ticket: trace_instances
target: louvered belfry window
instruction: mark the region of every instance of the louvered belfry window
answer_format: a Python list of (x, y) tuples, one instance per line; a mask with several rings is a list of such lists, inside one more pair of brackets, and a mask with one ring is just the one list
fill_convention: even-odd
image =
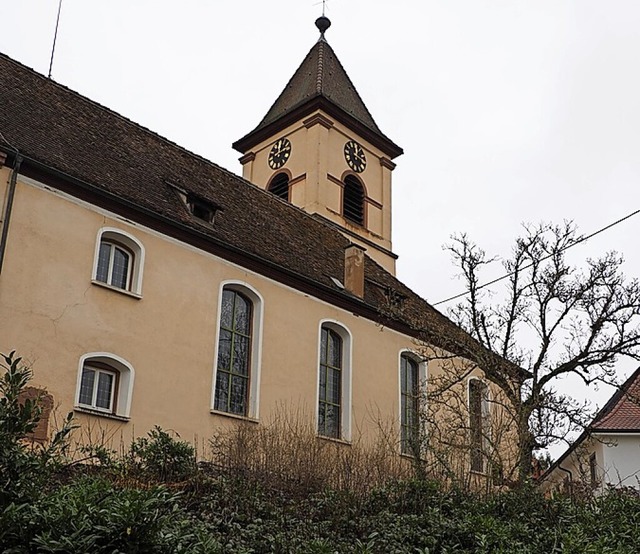
[(269, 186), (269, 191), (273, 194), (277, 196), (286, 201), (289, 201), (289, 176), (285, 173), (280, 173), (274, 177)]
[(349, 175), (344, 180), (343, 203), (343, 216), (348, 220), (358, 225), (364, 225), (364, 200), (365, 196), (363, 187), (359, 180), (354, 175)]

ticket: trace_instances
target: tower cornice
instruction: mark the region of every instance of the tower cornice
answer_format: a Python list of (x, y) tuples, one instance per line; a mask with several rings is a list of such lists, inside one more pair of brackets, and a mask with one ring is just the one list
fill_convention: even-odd
[(283, 115), (269, 124), (258, 127), (232, 144), (233, 148), (243, 154), (258, 144), (274, 136), (287, 127), (299, 121), (303, 118), (319, 110), (341, 122), (392, 159), (404, 153), (403, 149), (379, 131), (374, 131), (352, 116), (321, 94), (317, 94), (293, 107)]

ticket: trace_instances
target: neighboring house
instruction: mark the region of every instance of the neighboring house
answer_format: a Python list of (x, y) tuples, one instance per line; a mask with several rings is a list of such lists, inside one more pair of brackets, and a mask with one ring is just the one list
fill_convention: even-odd
[(582, 490), (586, 487), (602, 492), (607, 486), (640, 488), (640, 368), (638, 368), (611, 398), (595, 417), (593, 421), (571, 446), (540, 478), (540, 485), (543, 491), (548, 493), (563, 492), (569, 493), (578, 487)]
[[(396, 279), (391, 234), (392, 161), (403, 151), (381, 132), (324, 36), (329, 20), (319, 19), (320, 37), (260, 124), (233, 146), (242, 153), (244, 179), (0, 54), (0, 198), (2, 202), (0, 253), (0, 351), (16, 350), (35, 368), (34, 386), (46, 389), (57, 414), (73, 410), (85, 436), (126, 443), (157, 425), (177, 431), (183, 438), (207, 440), (215, 429), (240, 422), (266, 423), (285, 406), (313, 422), (319, 436), (349, 444), (357, 434), (372, 438), (382, 424), (395, 430), (398, 450), (408, 454), (407, 441), (418, 432), (419, 404), (427, 377), (439, 371), (439, 360), (426, 362), (425, 351), (461, 354), (470, 359), (493, 360), (467, 334)], [(473, 382), (471, 431), (474, 453), (466, 467), (484, 473), (487, 441), (482, 439), (484, 385)], [(484, 378), (477, 368), (465, 383)]]

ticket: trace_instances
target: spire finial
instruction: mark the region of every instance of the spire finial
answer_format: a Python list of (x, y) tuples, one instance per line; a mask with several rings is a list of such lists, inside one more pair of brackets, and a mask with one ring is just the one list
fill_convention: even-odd
[(324, 35), (326, 31), (331, 25), (331, 21), (323, 14), (322, 16), (318, 18), (315, 22), (316, 27), (318, 28), (321, 34), (321, 38), (324, 38)]

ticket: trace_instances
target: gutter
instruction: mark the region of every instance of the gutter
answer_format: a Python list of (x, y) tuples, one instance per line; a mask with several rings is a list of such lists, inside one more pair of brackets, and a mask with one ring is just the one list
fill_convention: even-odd
[[(41, 180), (46, 176), (59, 182), (49, 185), (60, 190), (66, 191), (76, 197), (83, 199), (83, 195), (78, 193), (78, 189), (94, 197), (98, 197), (112, 205), (105, 208), (124, 217), (131, 217), (132, 212), (175, 230), (170, 236), (268, 277), (273, 278), (274, 274), (288, 277), (280, 280), (298, 283), (294, 288), (326, 300), (343, 309), (356, 313), (375, 322), (381, 322), (397, 331), (410, 336), (415, 334), (408, 325), (393, 320), (389, 321), (374, 307), (351, 294), (336, 290), (329, 286), (287, 269), (278, 264), (225, 242), (215, 237), (107, 191), (26, 156), (20, 156), (20, 161), (25, 167), (22, 173), (26, 176), (33, 171), (26, 171), (27, 166), (35, 170), (35, 178)], [(14, 169), (12, 181), (18, 177)], [(206, 248), (207, 244), (215, 248)], [(130, 214), (123, 213), (123, 209)]]
[(573, 475), (571, 471), (562, 467), (559, 463), (556, 468), (568, 474), (569, 480), (569, 484), (568, 491), (571, 498), (573, 499), (574, 495), (573, 484)]
[(11, 218), (13, 204), (17, 182), (17, 177), (19, 173), (23, 158), (16, 149), (16, 153), (12, 170), (9, 181), (9, 185), (7, 199), (3, 217), (0, 241), (0, 273), (1, 275), (8, 237), (9, 226)]

